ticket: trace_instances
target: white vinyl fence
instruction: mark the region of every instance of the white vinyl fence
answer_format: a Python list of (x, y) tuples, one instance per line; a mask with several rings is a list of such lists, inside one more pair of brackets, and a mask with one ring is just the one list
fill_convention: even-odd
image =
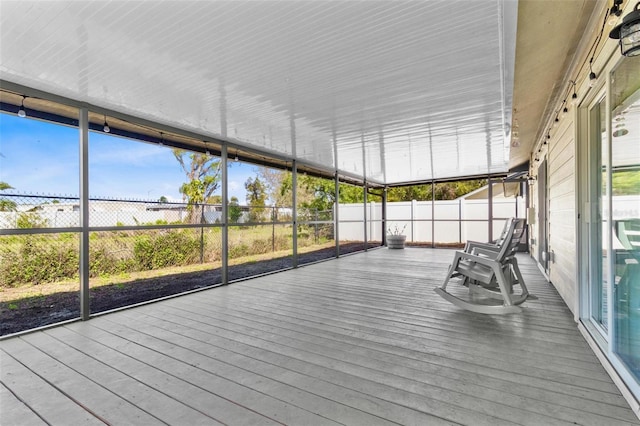
[[(524, 199), (519, 197), (504, 199), (493, 199), (493, 237), (488, 239), (488, 200), (467, 200), (463, 199), (434, 202), (433, 207), (431, 201), (391, 202), (387, 203), (387, 231), (398, 231), (407, 236), (407, 242), (432, 242), (432, 229), (435, 231), (433, 241), (437, 243), (463, 243), (468, 240), (487, 241), (497, 238), (501, 233), (505, 219), (512, 217), (525, 217)], [(339, 239), (359, 241), (364, 240), (365, 219), (365, 207), (361, 204), (339, 204)], [(382, 241), (382, 207), (380, 203), (371, 202), (366, 205), (366, 217), (367, 241)]]

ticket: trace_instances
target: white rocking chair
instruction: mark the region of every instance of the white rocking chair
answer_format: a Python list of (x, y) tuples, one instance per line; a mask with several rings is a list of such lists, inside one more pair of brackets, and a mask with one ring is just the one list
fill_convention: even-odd
[[(519, 269), (515, 255), (520, 240), (524, 231), (524, 219), (512, 219), (508, 224), (503, 240), (496, 244), (474, 243), (468, 244), (464, 251), (457, 251), (443, 284), (434, 290), (442, 297), (457, 306), (470, 311), (486, 314), (505, 314), (522, 312), (519, 306), (530, 296)], [(461, 284), (469, 288), (469, 299), (466, 300), (456, 296), (447, 291), (447, 286), (451, 278), (461, 277)], [(520, 295), (514, 295), (513, 288), (518, 285), (522, 288)], [(502, 304), (493, 304), (487, 303), (492, 299), (501, 300)], [(479, 301), (477, 296), (485, 297)]]

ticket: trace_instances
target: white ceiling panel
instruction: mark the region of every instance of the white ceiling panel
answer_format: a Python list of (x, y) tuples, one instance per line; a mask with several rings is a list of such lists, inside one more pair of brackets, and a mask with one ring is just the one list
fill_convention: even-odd
[(508, 163), (508, 129), (511, 119), (517, 2), (507, 0), (430, 1), (112, 1), (0, 2), (1, 26), (0, 79), (231, 142), (279, 153), (388, 184), (504, 172)]

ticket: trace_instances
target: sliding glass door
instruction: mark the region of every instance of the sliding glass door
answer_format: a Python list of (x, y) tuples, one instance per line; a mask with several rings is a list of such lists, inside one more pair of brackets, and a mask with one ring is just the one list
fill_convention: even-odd
[(607, 84), (586, 108), (581, 116), (588, 124), (578, 149), (581, 167), (581, 251), (583, 283), (581, 316), (582, 320), (629, 388), (635, 395), (640, 395), (640, 57), (622, 59), (609, 76)]
[(624, 59), (611, 75), (611, 178), (612, 280), (614, 284), (612, 309), (614, 326), (612, 343), (613, 351), (638, 383), (640, 382), (640, 57)]

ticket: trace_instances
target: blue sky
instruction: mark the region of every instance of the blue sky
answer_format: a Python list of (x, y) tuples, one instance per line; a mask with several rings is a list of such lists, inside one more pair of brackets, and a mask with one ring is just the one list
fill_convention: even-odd
[[(12, 192), (78, 196), (79, 191), (79, 166), (78, 129), (8, 114), (0, 113), (0, 181), (6, 182), (15, 188)], [(162, 195), (173, 201), (182, 201), (182, 195), (177, 191), (186, 178), (170, 148), (125, 139), (102, 133), (91, 132), (89, 136), (90, 197), (110, 197), (122, 199), (158, 200)], [(244, 182), (256, 173), (256, 167), (246, 164), (230, 162), (229, 177), (229, 197), (235, 196), (244, 204), (245, 198)]]

